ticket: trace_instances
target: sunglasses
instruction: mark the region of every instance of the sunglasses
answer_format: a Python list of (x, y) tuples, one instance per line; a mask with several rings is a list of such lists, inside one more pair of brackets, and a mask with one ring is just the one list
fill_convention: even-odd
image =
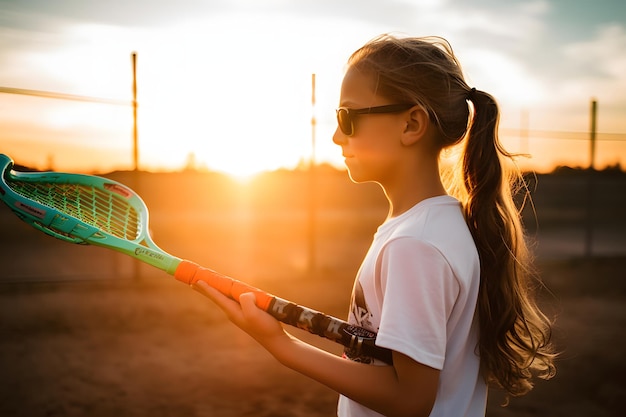
[(395, 104), (372, 107), (357, 109), (353, 109), (345, 107), (341, 107), (336, 110), (338, 125), (343, 134), (347, 136), (351, 136), (354, 135), (355, 129), (354, 121), (358, 115), (394, 113), (405, 111), (414, 106), (415, 105), (406, 103), (404, 104)]

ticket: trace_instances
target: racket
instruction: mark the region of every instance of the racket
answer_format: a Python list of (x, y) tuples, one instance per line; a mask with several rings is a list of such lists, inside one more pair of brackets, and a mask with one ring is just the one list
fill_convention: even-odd
[(47, 172), (18, 172), (13, 169), (13, 160), (9, 157), (0, 153), (0, 199), (22, 220), (38, 230), (66, 242), (100, 246), (123, 253), (166, 272), (182, 282), (191, 285), (201, 279), (230, 298), (237, 301), (242, 293), (251, 292), (255, 294), (257, 306), (282, 322), (341, 344), (357, 355), (365, 355), (391, 364), (391, 351), (375, 345), (376, 333), (312, 309), (296, 304), (194, 263), (171, 255), (158, 247), (151, 238), (148, 227), (149, 213), (145, 203), (133, 190), (118, 182), (97, 176), (69, 173)]

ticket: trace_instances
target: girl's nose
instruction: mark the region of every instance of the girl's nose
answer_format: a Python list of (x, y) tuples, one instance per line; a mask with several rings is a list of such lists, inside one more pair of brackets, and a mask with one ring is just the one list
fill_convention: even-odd
[(333, 135), (333, 141), (336, 145), (340, 145), (340, 146), (347, 143), (347, 136), (337, 127)]

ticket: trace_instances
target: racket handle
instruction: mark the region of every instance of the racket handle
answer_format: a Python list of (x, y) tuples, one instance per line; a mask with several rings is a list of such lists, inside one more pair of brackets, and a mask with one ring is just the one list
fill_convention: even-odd
[(176, 279), (190, 285), (200, 280), (204, 281), (230, 298), (237, 301), (242, 293), (253, 292), (256, 297), (256, 305), (283, 323), (296, 327), (343, 345), (356, 355), (363, 355), (378, 359), (389, 364), (393, 363), (391, 350), (380, 347), (375, 344), (377, 334), (364, 328), (352, 325), (342, 320), (280, 298), (209, 269), (200, 266), (192, 262), (183, 260), (176, 269), (174, 275)]
[(271, 302), (276, 297), (259, 289), (236, 280), (207, 268), (202, 267), (192, 262), (183, 260), (178, 266), (173, 276), (178, 280), (187, 284), (191, 285), (200, 280), (205, 282), (225, 295), (233, 300), (238, 301), (241, 294), (251, 292), (255, 294), (256, 304), (259, 308), (265, 311), (269, 310)]

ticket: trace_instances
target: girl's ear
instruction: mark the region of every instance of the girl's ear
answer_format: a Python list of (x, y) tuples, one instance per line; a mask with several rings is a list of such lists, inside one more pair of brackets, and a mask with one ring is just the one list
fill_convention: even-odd
[(410, 146), (421, 140), (427, 132), (430, 121), (427, 111), (422, 107), (416, 104), (410, 111), (406, 120), (406, 126), (401, 139), (403, 145)]

